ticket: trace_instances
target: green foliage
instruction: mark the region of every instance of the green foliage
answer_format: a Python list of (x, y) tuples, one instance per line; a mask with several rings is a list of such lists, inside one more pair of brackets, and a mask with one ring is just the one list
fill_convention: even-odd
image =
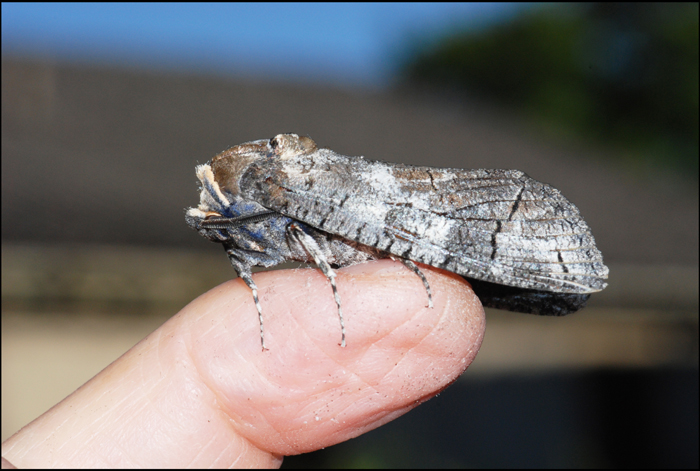
[(458, 32), (447, 35), (433, 46), (423, 50), (414, 48), (412, 56), (403, 66), (402, 79), (410, 84), (464, 91), (511, 106), (550, 128), (587, 140), (593, 139), (613, 146), (640, 164), (677, 169), (698, 177), (698, 4), (599, 3), (595, 4), (539, 8), (521, 15), (509, 23), (476, 33)]

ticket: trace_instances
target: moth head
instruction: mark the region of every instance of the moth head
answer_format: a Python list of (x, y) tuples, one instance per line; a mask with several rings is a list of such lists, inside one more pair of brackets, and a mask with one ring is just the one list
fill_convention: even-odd
[(270, 152), (268, 140), (258, 140), (234, 146), (214, 156), (209, 164), (215, 181), (220, 187), (225, 188), (235, 194), (240, 192), (238, 182), (245, 171), (251, 163), (258, 159), (263, 158)]
[(259, 159), (268, 158), (286, 159), (312, 152), (317, 149), (316, 143), (309, 137), (301, 137), (296, 134), (280, 134), (271, 139), (257, 140), (234, 146), (216, 155), (210, 163), (214, 178), (219, 186), (235, 194), (240, 192), (238, 182), (251, 163)]

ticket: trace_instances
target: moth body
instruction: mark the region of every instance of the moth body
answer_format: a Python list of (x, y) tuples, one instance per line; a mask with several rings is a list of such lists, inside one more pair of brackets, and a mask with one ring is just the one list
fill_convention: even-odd
[(196, 167), (201, 186), (199, 207), (187, 210), (186, 223), (210, 240), (222, 243), (235, 270), (253, 291), (262, 327), (262, 314), (251, 272), (253, 266), (270, 267), (286, 261), (315, 262), (331, 282), (343, 323), (332, 266), (345, 266), (388, 256), (402, 261), (422, 279), (429, 294), (429, 284), (413, 261), (448, 270), (468, 278), (485, 306), (548, 315), (563, 315), (582, 308), (590, 294), (605, 288), (608, 270), (578, 209), (552, 187), (534, 180), (518, 170), (469, 170), (406, 166), (341, 155), (327, 149), (321, 149), (309, 138), (287, 133), (271, 139), (254, 141), (235, 146), (215, 156), (210, 163)]

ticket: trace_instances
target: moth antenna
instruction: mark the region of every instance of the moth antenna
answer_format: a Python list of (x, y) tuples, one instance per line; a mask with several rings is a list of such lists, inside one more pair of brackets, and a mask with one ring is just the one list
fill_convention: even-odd
[(233, 218), (223, 218), (223, 217), (201, 220), (201, 227), (209, 229), (227, 230), (232, 229), (249, 224), (253, 224), (267, 220), (277, 215), (278, 213), (269, 211)]
[(325, 256), (315, 240), (300, 228), (299, 224), (293, 223), (289, 225), (289, 230), (292, 235), (309, 254), (313, 257), (314, 261), (330, 282), (334, 296), (338, 309), (339, 318), (341, 327), (341, 347), (346, 347), (346, 334), (344, 320), (341, 307), (341, 302), (335, 281), (336, 274), (327, 261)]
[(427, 293), (428, 297), (428, 307), (433, 308), (432, 292), (427, 279), (419, 268), (415, 263), (410, 260), (402, 258), (391, 256), (392, 260), (397, 260), (401, 262), (408, 268), (412, 270), (415, 274), (419, 276), (423, 283)]

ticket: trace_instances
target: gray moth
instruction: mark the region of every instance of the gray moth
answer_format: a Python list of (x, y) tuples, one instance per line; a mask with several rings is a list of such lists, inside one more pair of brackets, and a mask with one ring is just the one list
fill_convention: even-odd
[(318, 147), (312, 139), (294, 134), (280, 134), (273, 138), (248, 142), (229, 148), (195, 170), (201, 185), (199, 206), (186, 210), (186, 223), (209, 240), (222, 244), (234, 269), (251, 290), (259, 318), (261, 342), (265, 348), (262, 310), (251, 274), (252, 266), (271, 267), (290, 260), (316, 264), (328, 278), (336, 301), (341, 327), (341, 345), (345, 347), (345, 328), (340, 299), (335, 282), (335, 268), (388, 257), (401, 261), (422, 280), (432, 307), (432, 294), (427, 280), (414, 261), (443, 269), (467, 278), (484, 306), (543, 315), (566, 315), (583, 307), (591, 293), (605, 289), (608, 272), (592, 235), (577, 208), (557, 190), (516, 170), (484, 169), (471, 170), (410, 166), (341, 155), (331, 150)]

